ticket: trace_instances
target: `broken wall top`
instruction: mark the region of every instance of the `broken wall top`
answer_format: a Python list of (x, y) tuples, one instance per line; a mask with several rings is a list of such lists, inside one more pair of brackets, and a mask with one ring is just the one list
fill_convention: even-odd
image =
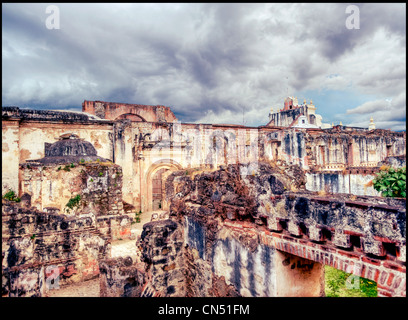
[(8, 107), (2, 107), (2, 120), (18, 120), (22, 121), (26, 120), (33, 121), (57, 122), (70, 123), (79, 123), (98, 122), (102, 122), (106, 124), (107, 120), (101, 119), (91, 114), (83, 112), (68, 111), (46, 110), (23, 109), (13, 106)]

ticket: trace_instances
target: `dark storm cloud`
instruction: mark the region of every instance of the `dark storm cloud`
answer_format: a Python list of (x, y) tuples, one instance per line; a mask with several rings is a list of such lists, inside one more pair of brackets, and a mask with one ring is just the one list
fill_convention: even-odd
[[(212, 121), (241, 123), (244, 111), (247, 124), (258, 125), (267, 123), (267, 115), (271, 106), (281, 105), (285, 95), (307, 90), (316, 92), (321, 89), (344, 90), (351, 84), (356, 90), (376, 97), (361, 108), (376, 106), (375, 101), (397, 98), (405, 88), (405, 6), (401, 4), (357, 4), (360, 9), (360, 30), (348, 30), (345, 26), (347, 4), (218, 4), (66, 4), (57, 4), (60, 10), (61, 26), (60, 30), (48, 30), (45, 26), (47, 4), (3, 4), (2, 19), (3, 105), (12, 105), (60, 108), (76, 106), (79, 111), (83, 99), (148, 104), (169, 105), (182, 121)], [(344, 106), (344, 112), (358, 107)]]

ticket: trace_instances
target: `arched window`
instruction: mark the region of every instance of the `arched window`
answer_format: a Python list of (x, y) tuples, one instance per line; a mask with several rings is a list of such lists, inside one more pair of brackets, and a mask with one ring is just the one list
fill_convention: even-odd
[(309, 120), (310, 124), (315, 124), (315, 118), (316, 120), (315, 114), (314, 116), (313, 114), (309, 116)]

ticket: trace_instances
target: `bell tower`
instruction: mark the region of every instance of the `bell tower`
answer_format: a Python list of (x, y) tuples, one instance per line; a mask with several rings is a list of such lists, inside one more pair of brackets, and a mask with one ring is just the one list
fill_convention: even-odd
[(373, 117), (370, 118), (370, 123), (368, 129), (370, 130), (374, 130), (376, 128), (374, 122)]

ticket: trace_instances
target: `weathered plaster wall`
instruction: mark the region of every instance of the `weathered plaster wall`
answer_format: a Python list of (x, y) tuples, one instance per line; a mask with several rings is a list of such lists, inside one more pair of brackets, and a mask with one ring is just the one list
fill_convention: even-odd
[(21, 154), (20, 163), (26, 160), (32, 160), (41, 158), (45, 156), (44, 151), (44, 143), (54, 143), (62, 134), (71, 133), (78, 135), (82, 139), (91, 142), (97, 151), (98, 155), (104, 158), (112, 160), (112, 144), (111, 140), (112, 124), (76, 124), (56, 123), (52, 124), (35, 122), (21, 123), (19, 128), (20, 142), (20, 152)]
[(324, 286), (325, 282), (324, 269), (324, 265), (301, 257), (277, 250), (276, 249), (275, 256), (276, 265), (275, 270), (277, 279), (276, 296), (279, 297), (320, 297), (325, 295), (325, 290)]
[(3, 119), (2, 124), (2, 195), (10, 189), (11, 189), (17, 192), (19, 183), (18, 176), (18, 169), (20, 156), (19, 137), (19, 125), (18, 121), (4, 121)]
[(284, 161), (289, 164), (297, 164), (304, 168), (307, 164), (305, 159), (306, 155), (305, 144), (305, 132), (300, 130), (296, 130), (292, 129), (285, 132), (282, 137), (282, 157)]
[(32, 205), (41, 210), (47, 207), (54, 207), (67, 214), (74, 214), (75, 211), (65, 212), (67, 201), (77, 194), (82, 194), (83, 201), (91, 202), (98, 215), (113, 214), (118, 214), (123, 208), (123, 204), (121, 207), (121, 181), (122, 171), (120, 167), (114, 164), (93, 162), (95, 163), (55, 164), (43, 164), (35, 162), (30, 162), (20, 166), (22, 180), (21, 191), (31, 196)]
[(377, 166), (379, 162), (384, 161), (387, 157), (403, 155), (406, 155), (405, 142), (405, 133), (397, 133), (385, 130), (376, 130), (368, 132), (349, 129), (341, 131), (337, 129), (304, 129), (287, 128), (267, 133), (263, 128), (264, 141), (263, 145), (266, 159), (275, 160), (283, 160), (290, 164), (296, 164), (301, 165), (303, 169), (336, 170), (340, 171), (346, 167), (373, 167)]
[[(74, 164), (74, 168), (69, 164), (45, 165), (33, 162), (21, 165), (22, 186), (21, 187), (22, 193), (30, 195), (32, 205), (39, 210), (44, 210), (48, 208), (52, 208), (61, 213), (70, 216), (80, 216), (84, 214), (92, 214), (100, 231), (113, 239), (130, 237), (130, 225), (132, 218), (127, 216), (124, 212), (123, 208), (122, 191), (122, 171), (120, 167), (112, 163), (105, 163), (99, 162)], [(72, 209), (68, 208), (67, 204), (70, 200), (79, 195), (81, 199), (78, 206)]]
[(350, 193), (356, 195), (380, 196), (380, 193), (374, 189), (370, 182), (377, 176), (374, 174), (358, 174), (344, 173), (336, 171), (329, 172), (320, 172), (306, 173), (306, 189), (312, 191), (323, 191), (329, 193)]
[[(145, 106), (96, 102), (84, 102), (90, 109), (84, 110), (104, 117), (109, 113), (133, 112), (137, 113), (139, 109), (152, 114), (153, 119), (146, 116), (145, 120), (158, 122), (131, 121), (131, 119), (111, 120), (101, 119), (86, 113), (64, 112), (37, 110), (25, 110), (11, 107), (3, 109), (3, 160), (2, 164), (3, 174), (2, 189), (3, 193), (10, 187), (15, 189), (18, 183), (17, 163), (44, 157), (44, 143), (50, 143), (63, 134), (72, 133), (93, 144), (99, 156), (112, 160), (123, 168), (123, 183), (122, 190), (123, 200), (135, 206), (137, 211), (148, 211), (152, 209), (151, 188), (151, 179), (156, 170), (163, 168), (173, 171), (182, 168), (187, 169), (201, 167), (216, 169), (218, 166), (239, 163), (252, 164), (246, 170), (250, 172), (256, 169), (256, 165), (259, 160), (269, 160), (298, 165), (312, 174), (324, 171), (333, 171), (339, 175), (339, 182), (348, 178), (342, 172), (355, 166), (373, 168), (380, 162), (387, 161), (388, 157), (405, 157), (405, 133), (398, 133), (385, 130), (366, 130), (339, 126), (331, 129), (311, 129), (263, 127), (253, 128), (235, 125), (187, 124), (172, 122), (171, 110), (157, 106)], [(365, 194), (358, 181), (352, 177), (350, 181), (350, 190), (357, 190), (358, 194)], [(338, 184), (338, 190), (345, 190), (344, 186)], [(95, 109), (96, 103), (102, 103), (99, 107)]]
[(247, 248), (232, 236), (231, 231), (227, 229), (222, 229), (213, 249), (212, 263), (214, 272), (217, 276), (223, 276), (227, 283), (233, 284), (241, 296), (276, 296), (276, 289), (277, 275), (275, 265), (275, 256), (276, 250), (259, 244), (252, 248)]

